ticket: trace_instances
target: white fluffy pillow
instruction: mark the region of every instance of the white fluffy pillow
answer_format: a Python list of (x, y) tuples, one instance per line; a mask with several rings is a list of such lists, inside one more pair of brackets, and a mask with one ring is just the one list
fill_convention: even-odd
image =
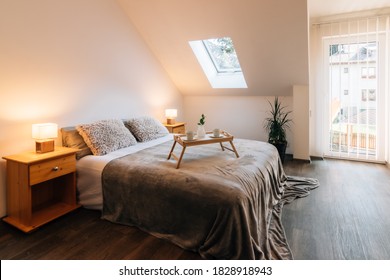
[(151, 117), (147, 116), (135, 118), (129, 120), (125, 120), (124, 123), (125, 125), (136, 138), (139, 142), (143, 142), (148, 141), (162, 137), (169, 134), (169, 132), (166, 127), (162, 125), (159, 121)]
[(122, 120), (111, 119), (113, 120), (103, 120), (99, 121), (89, 124), (85, 124), (76, 126), (76, 128), (79, 133), (83, 138), (85, 142), (91, 150), (94, 155), (104, 155), (113, 151), (133, 145), (137, 143), (136, 139), (124, 125)]

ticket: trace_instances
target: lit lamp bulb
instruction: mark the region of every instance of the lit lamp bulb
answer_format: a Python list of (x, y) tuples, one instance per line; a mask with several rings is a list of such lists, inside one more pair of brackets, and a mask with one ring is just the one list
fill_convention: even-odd
[(36, 140), (36, 152), (39, 153), (44, 153), (54, 151), (54, 139), (57, 138), (58, 132), (58, 128), (57, 124), (53, 123), (43, 123), (41, 124), (33, 124), (32, 127), (32, 138)]
[(175, 124), (175, 119), (177, 116), (177, 109), (166, 109), (165, 111), (165, 115), (167, 119), (167, 124), (171, 124), (169, 125)]

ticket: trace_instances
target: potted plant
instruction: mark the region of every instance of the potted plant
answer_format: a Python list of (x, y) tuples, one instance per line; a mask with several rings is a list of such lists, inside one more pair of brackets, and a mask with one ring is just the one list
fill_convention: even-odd
[(277, 96), (275, 98), (273, 103), (269, 102), (271, 109), (269, 117), (265, 119), (265, 123), (264, 126), (268, 133), (268, 142), (276, 147), (279, 153), (280, 158), (283, 164), (284, 161), (286, 148), (288, 144), (286, 138), (286, 130), (289, 126), (292, 121), (289, 117), (290, 111), (286, 112), (284, 106), (283, 108)]
[(200, 119), (198, 123), (197, 137), (200, 138), (204, 138), (205, 136), (205, 127), (204, 129), (205, 121), (205, 116), (206, 115), (202, 114)]

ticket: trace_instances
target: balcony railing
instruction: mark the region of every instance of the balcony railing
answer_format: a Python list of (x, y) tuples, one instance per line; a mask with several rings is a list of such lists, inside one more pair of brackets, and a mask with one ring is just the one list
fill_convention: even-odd
[(331, 132), (331, 151), (349, 152), (348, 151), (352, 152), (358, 150), (360, 151), (364, 149), (369, 151), (370, 154), (375, 153), (376, 149), (376, 135), (370, 134), (363, 134), (351, 133), (351, 134), (336, 132)]

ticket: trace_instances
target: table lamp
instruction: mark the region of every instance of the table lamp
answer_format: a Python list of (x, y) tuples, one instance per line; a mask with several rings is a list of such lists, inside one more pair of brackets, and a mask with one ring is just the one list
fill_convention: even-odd
[(174, 124), (175, 124), (175, 119), (177, 116), (177, 109), (166, 109), (165, 111), (165, 115), (167, 119), (167, 124), (171, 125)]
[(57, 124), (53, 123), (43, 123), (41, 124), (33, 124), (32, 127), (32, 138), (36, 140), (36, 153), (43, 153), (50, 152), (54, 151), (54, 138), (57, 138), (58, 132), (58, 128)]

